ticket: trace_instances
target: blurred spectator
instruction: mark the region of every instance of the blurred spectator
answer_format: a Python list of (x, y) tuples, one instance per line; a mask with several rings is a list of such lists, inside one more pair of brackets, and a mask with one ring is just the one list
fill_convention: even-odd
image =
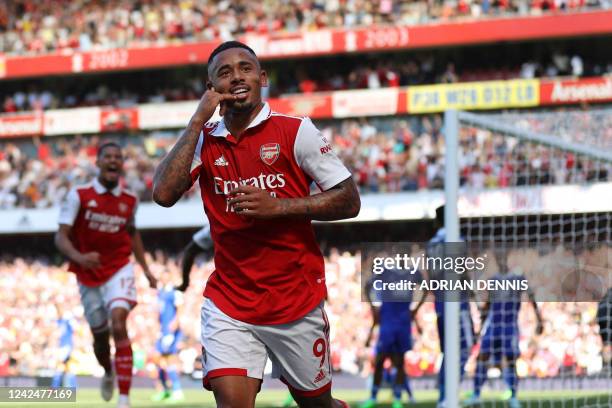
[[(385, 193), (443, 188), (444, 152), (441, 115), (391, 119), (347, 120), (322, 123), (319, 127), (328, 140), (332, 141), (339, 156), (353, 174), (362, 194), (373, 193)], [(612, 173), (611, 166), (592, 162), (574, 155), (531, 145), (518, 144), (516, 139), (501, 136), (482, 129), (463, 128), (460, 137), (461, 184), (464, 188), (475, 189), (541, 184), (559, 184), (610, 181)], [(39, 138), (10, 142), (0, 142), (0, 208), (42, 208), (58, 205), (72, 185), (88, 182), (95, 174), (95, 156), (100, 137), (77, 137), (53, 138), (51, 142), (41, 142)], [(597, 148), (612, 149), (612, 120), (609, 115), (598, 115), (577, 111), (563, 115), (547, 114), (507, 114), (507, 121), (544, 133), (556, 135), (566, 140), (589, 144)], [(125, 146), (125, 172), (122, 182), (145, 202), (151, 201), (152, 181), (155, 168), (180, 133), (176, 131), (161, 131), (121, 137), (117, 140)], [(197, 198), (199, 187), (197, 183), (184, 199)]]
[[(76, 319), (72, 367), (79, 374), (102, 375), (91, 349), (90, 332), (84, 319), (74, 275), (67, 272), (65, 266), (54, 266), (41, 259), (15, 259), (10, 262), (0, 262), (0, 289), (3, 293), (0, 302), (3, 312), (0, 318), (0, 374), (43, 375), (53, 369), (58, 351), (53, 340), (57, 337), (56, 319), (60, 304), (63, 311), (70, 311)], [(597, 302), (566, 302), (550, 303), (542, 302), (541, 309), (545, 325), (545, 333), (534, 341), (535, 320), (530, 310), (525, 309), (520, 315), (521, 337), (519, 343), (521, 354), (517, 367), (520, 376), (545, 377), (558, 376), (571, 377), (597, 373), (601, 368), (601, 346), (595, 322)], [(327, 309), (331, 328), (331, 360), (334, 370), (363, 375), (371, 373), (372, 350), (363, 348), (371, 323), (370, 308), (361, 301), (360, 255), (332, 249), (325, 260), (328, 291)], [(138, 305), (132, 316), (132, 342), (135, 352), (135, 367), (138, 375), (145, 375), (155, 367), (151, 360), (158, 329), (156, 294), (148, 285), (141, 271), (137, 270), (136, 275), (139, 296)], [(183, 314), (179, 316), (184, 333), (184, 345), (179, 355), (183, 374), (193, 374), (200, 353), (199, 312), (202, 300), (202, 286), (214, 268), (212, 263), (196, 262), (192, 275), (192, 284), (184, 296)], [(406, 355), (406, 368), (411, 376), (434, 375), (438, 368), (440, 355), (433, 304), (426, 303), (417, 316), (421, 330), (420, 334), (414, 334), (414, 348)], [(170, 272), (178, 283), (180, 276), (178, 258), (157, 252), (146, 256), (153, 272), (158, 273), (163, 269)], [(480, 321), (474, 306), (475, 321)], [(470, 360), (467, 371), (474, 369)]]
[(0, 52), (15, 54), (38, 54), (65, 50), (85, 51), (125, 47), (138, 47), (173, 43), (230, 39), (245, 34), (287, 33), (337, 27), (347, 28), (376, 25), (411, 25), (467, 17), (477, 18), (511, 14), (537, 14), (558, 9), (579, 11), (583, 9), (605, 7), (608, 0), (574, 1), (532, 0), (500, 0), (479, 2), (470, 0), (429, 2), (423, 1), (410, 2), (386, 0), (345, 1), (341, 2), (271, 0), (263, 2), (254, 0), (228, 1), (186, 0), (178, 2), (169, 0), (125, 1), (47, 0), (13, 0), (0, 3)]
[[(288, 94), (321, 92), (354, 89), (375, 89), (424, 84), (527, 78), (556, 77), (562, 75), (571, 75), (576, 77), (604, 75), (612, 72), (612, 62), (605, 59), (599, 61), (585, 60), (579, 55), (572, 52), (563, 53), (556, 51), (548, 56), (537, 59), (526, 57), (527, 61), (504, 61), (485, 69), (478, 63), (475, 67), (468, 57), (458, 63), (441, 56), (439, 61), (430, 54), (408, 55), (404, 58), (380, 57), (378, 61), (368, 60), (345, 60), (333, 62), (333, 70), (321, 69), (322, 61), (315, 59), (303, 62), (296, 66), (282, 66), (272, 63), (263, 65), (269, 75), (269, 87), (262, 88), (268, 97), (281, 97)], [(10, 83), (0, 91), (0, 111), (10, 113), (21, 111), (29, 111), (87, 106), (104, 106), (129, 107), (141, 103), (158, 103), (199, 99), (204, 91), (204, 75), (201, 70), (185, 68), (174, 71), (147, 71), (146, 75), (135, 73), (109, 76), (107, 80), (82, 78), (78, 81), (36, 82), (27, 84), (22, 82)]]

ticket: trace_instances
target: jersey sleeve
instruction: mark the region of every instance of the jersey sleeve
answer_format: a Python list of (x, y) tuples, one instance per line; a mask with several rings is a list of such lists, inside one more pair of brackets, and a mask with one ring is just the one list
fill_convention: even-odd
[(194, 154), (190, 168), (191, 182), (192, 186), (196, 182), (199, 177), (202, 165), (201, 154), (202, 156), (202, 151), (204, 136), (204, 132), (201, 130), (198, 140), (194, 153)]
[(314, 125), (309, 118), (304, 118), (298, 130), (294, 145), (294, 155), (297, 163), (302, 170), (311, 177), (320, 188), (325, 191), (333, 187), (339, 183), (351, 177), (351, 174), (337, 156), (334, 151), (330, 143)]
[(136, 227), (136, 216), (137, 212), (140, 202), (139, 198), (135, 195), (134, 194), (135, 201), (130, 219), (128, 222), (129, 225)]
[(80, 208), (80, 198), (75, 188), (69, 191), (69, 192), (62, 203), (60, 207), (60, 211), (58, 220), (58, 224), (73, 225)]

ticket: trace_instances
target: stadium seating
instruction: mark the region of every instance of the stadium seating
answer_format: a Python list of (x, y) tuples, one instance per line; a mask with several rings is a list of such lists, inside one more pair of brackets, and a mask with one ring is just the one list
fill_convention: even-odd
[[(55, 367), (57, 358), (57, 332), (55, 318), (58, 312), (54, 305), (61, 305), (60, 313), (69, 312), (77, 319), (73, 370), (81, 374), (98, 374), (100, 370), (90, 350), (90, 333), (83, 317), (74, 274), (67, 273), (64, 266), (54, 266), (43, 260), (18, 259), (13, 262), (0, 262), (0, 289), (3, 295), (0, 299), (3, 316), (0, 321), (0, 375), (42, 375)], [(598, 342), (597, 326), (592, 324), (597, 305), (593, 303), (542, 303), (542, 313), (547, 325), (546, 335), (537, 342), (528, 341), (535, 328), (535, 320), (529, 311), (521, 314), (521, 349), (525, 350), (517, 366), (520, 377), (553, 377), (562, 371), (580, 375), (596, 369), (600, 356), (592, 351), (591, 345)], [(363, 323), (371, 320), (369, 305), (358, 301), (360, 294), (360, 260), (356, 255), (332, 249), (326, 259), (326, 273), (329, 293), (328, 312), (332, 329), (332, 362), (334, 370), (355, 374), (369, 375), (372, 369), (371, 354), (363, 347), (368, 333), (368, 325)], [(139, 375), (146, 376), (157, 335), (156, 300), (155, 292), (150, 289), (142, 273), (137, 273), (139, 304), (131, 318), (134, 348)], [(212, 263), (200, 263), (191, 274), (193, 283), (186, 293), (181, 323), (185, 334), (185, 346), (180, 353), (181, 369), (185, 374), (192, 374), (199, 351), (199, 325), (193, 323), (193, 316), (198, 316), (201, 303), (201, 285), (212, 271)], [(433, 303), (426, 303), (419, 315), (419, 322), (422, 332), (406, 359), (406, 371), (415, 377), (435, 374), (440, 352), (437, 338)], [(152, 272), (165, 270), (179, 276), (176, 257), (165, 257), (158, 253), (154, 258), (148, 255)], [(468, 371), (473, 370), (473, 361), (469, 361)]]
[(376, 24), (416, 24), (462, 18), (485, 18), (489, 16), (539, 14), (558, 10), (569, 11), (605, 7), (605, 0), (581, 1), (518, 0), (487, 2), (464, 1), (452, 2), (400, 2), (369, 0), (362, 2), (327, 2), (323, 1), (301, 2), (286, 2), (280, 1), (260, 2), (251, 0), (234, 3), (226, 1), (214, 2), (195, 0), (177, 2), (167, 0), (107, 2), (14, 0), (0, 4), (0, 52), (16, 54), (37, 54), (66, 50), (85, 51), (132, 46), (226, 39), (246, 33), (291, 32), (328, 27), (352, 27)]
[[(612, 74), (612, 62), (604, 58), (600, 60), (583, 59), (578, 54), (556, 53), (551, 49), (536, 61), (525, 55), (524, 60), (500, 62), (498, 67), (485, 69), (474, 67), (473, 62), (468, 60), (465, 67), (455, 63), (445, 63), (448, 57), (438, 55), (442, 62), (428, 54), (417, 55), (407, 54), (395, 61), (367, 62), (362, 59), (348, 59), (337, 64), (337, 72), (332, 74), (326, 71), (318, 72), (316, 68), (317, 61), (303, 63), (298, 74), (294, 75), (281, 64), (267, 64), (266, 68), (271, 78), (270, 87), (267, 92), (270, 97), (276, 97), (297, 94), (309, 95), (314, 93), (353, 89), (376, 89), (434, 83), (452, 83), (474, 81), (568, 77), (576, 78)], [(0, 92), (0, 112), (9, 113), (89, 106), (114, 106), (120, 108), (134, 106), (139, 103), (160, 103), (174, 101), (197, 100), (204, 90), (203, 72), (188, 72), (175, 81), (158, 72), (144, 78), (139, 74), (125, 75), (102, 84), (83, 81), (76, 83), (57, 81), (53, 83), (30, 83), (27, 87), (11, 84)]]
[[(334, 144), (339, 155), (352, 172), (362, 193), (388, 193), (443, 188), (443, 149), (441, 131), (442, 121), (439, 115), (399, 119), (389, 119), (373, 121), (348, 119), (324, 125), (321, 130)], [(88, 182), (95, 174), (95, 147), (100, 141), (100, 137), (67, 137), (49, 140), (38, 138), (16, 142), (0, 142), (0, 208), (44, 208), (58, 205), (72, 186)], [(574, 163), (573, 155), (525, 157), (518, 161), (508, 160), (510, 149), (505, 140), (490, 133), (472, 131), (463, 133), (461, 143), (463, 151), (461, 182), (466, 188), (476, 189), (547, 183), (552, 179), (555, 185), (570, 182), (567, 169), (576, 166), (581, 169), (584, 178), (594, 177), (584, 163)], [(178, 132), (165, 132), (162, 137), (157, 133), (153, 132), (119, 138), (125, 146), (125, 186), (135, 192), (143, 202), (151, 201), (152, 180), (155, 167), (171, 145), (171, 137), (178, 137)], [(544, 180), (522, 177), (537, 168)], [(608, 181), (612, 172), (597, 172), (598, 181)], [(198, 197), (197, 186), (184, 199)]]
[[(444, 110), (512, 111), (503, 123), (561, 138), (573, 149), (543, 149), (462, 121), (459, 134), (460, 204), (468, 242), (489, 233), (503, 239), (518, 238), (521, 232), (551, 239), (552, 248), (562, 248), (559, 243), (610, 236), (610, 212), (604, 200), (591, 207), (589, 197), (603, 197), (612, 180), (612, 166), (576, 154), (576, 145), (598, 150), (612, 147), (611, 110), (593, 105), (612, 102), (611, 17), (610, 0), (459, 0), (233, 1), (185, 0), (16, 0), (0, 3), (0, 212), (12, 216), (0, 235), (6, 252), (0, 253), (0, 376), (47, 376), (57, 367), (57, 315), (69, 312), (77, 319), (72, 369), (81, 374), (102, 374), (91, 349), (91, 335), (84, 320), (75, 279), (52, 244), (59, 204), (73, 186), (90, 181), (95, 174), (96, 146), (105, 139), (115, 140), (125, 148), (125, 174), (121, 182), (144, 202), (139, 215), (153, 209), (166, 211), (150, 201), (155, 168), (177, 139), (203, 93), (208, 55), (222, 40), (239, 39), (256, 49), (271, 82), (264, 95), (276, 111), (297, 116), (310, 116), (351, 171), (363, 197), (384, 204), (362, 208), (363, 217), (344, 223), (317, 223), (315, 227), (325, 256), (331, 338), (331, 360), (334, 370), (366, 377), (372, 373), (373, 350), (364, 346), (372, 317), (367, 303), (361, 302), (359, 241), (383, 237), (380, 241), (430, 239), (433, 211), (444, 199)], [(598, 336), (596, 302), (541, 302), (545, 334), (534, 338), (536, 322), (531, 312), (521, 312), (518, 376), (551, 379), (531, 382), (539, 390), (553, 383), (571, 393), (599, 375), (608, 376), (602, 364), (607, 353)], [(190, 228), (202, 220), (197, 183), (174, 210), (185, 212), (190, 224), (150, 211), (147, 218), (163, 218), (165, 224), (141, 227), (153, 274), (168, 270), (178, 280), (180, 255), (176, 254)], [(147, 376), (158, 331), (154, 294), (140, 271), (136, 271), (139, 303), (129, 322), (137, 375)], [(182, 373), (191, 374), (200, 365), (199, 314), (203, 286), (214, 266), (201, 262), (195, 266), (180, 319), (186, 336), (180, 355)], [(420, 334), (404, 362), (409, 376), (433, 379), (439, 367), (440, 355), (433, 304), (425, 304), (418, 315)], [(467, 364), (468, 379), (474, 374), (474, 357)], [(545, 265), (551, 255), (544, 246), (540, 254)], [(549, 288), (541, 275), (535, 284)], [(474, 322), (480, 322), (473, 304)]]

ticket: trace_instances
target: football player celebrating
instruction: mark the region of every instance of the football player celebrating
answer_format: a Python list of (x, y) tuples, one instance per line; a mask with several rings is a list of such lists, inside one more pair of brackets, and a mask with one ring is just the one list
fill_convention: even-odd
[[(96, 164), (100, 172), (91, 184), (71, 189), (61, 208), (59, 219), (59, 230), (55, 237), (56, 246), (70, 260), (69, 271), (76, 273), (85, 316), (94, 337), (93, 347), (96, 358), (105, 371), (102, 381), (102, 398), (108, 402), (113, 395), (115, 372), (117, 377), (119, 392), (118, 407), (129, 407), (129, 394), (132, 376), (133, 355), (126, 325), (128, 314), (136, 304), (134, 268), (129, 258), (133, 252), (152, 288), (156, 287), (156, 279), (151, 273), (145, 260), (143, 244), (134, 222), (138, 201), (136, 196), (120, 187), (119, 182), (123, 167), (123, 155), (120, 146), (112, 141), (99, 146)], [(114, 372), (111, 362), (110, 332), (114, 338), (115, 350)]]
[[(285, 382), (300, 407), (345, 407), (345, 403), (332, 399), (329, 333), (329, 323), (323, 307), (326, 291), (323, 259), (311, 225), (311, 220), (335, 220), (356, 217), (360, 208), (360, 199), (352, 176), (335, 154), (330, 144), (308, 118), (288, 116), (274, 112), (262, 101), (261, 88), (267, 85), (267, 74), (261, 67), (253, 50), (241, 42), (231, 41), (222, 44), (211, 53), (208, 65), (208, 87), (186, 129), (173, 148), (158, 166), (154, 180), (154, 200), (162, 206), (173, 206), (198, 178), (215, 246), (215, 270), (207, 282), (202, 310), (202, 333), (204, 385), (213, 391), (218, 406), (244, 408), (253, 407), (262, 382), (264, 367), (268, 356), (273, 362), (275, 375)], [(321, 193), (310, 196), (310, 185), (313, 181), (321, 188)], [(222, 120), (207, 124), (218, 107)]]

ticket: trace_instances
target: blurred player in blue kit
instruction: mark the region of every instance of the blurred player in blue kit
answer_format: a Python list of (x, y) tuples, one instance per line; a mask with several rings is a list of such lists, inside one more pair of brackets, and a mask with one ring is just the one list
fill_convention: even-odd
[[(508, 384), (510, 391), (509, 408), (520, 408), (520, 403), (517, 398), (518, 377), (516, 371), (516, 360), (520, 356), (519, 343), (519, 313), (522, 303), (523, 292), (527, 292), (530, 302), (533, 306), (537, 321), (536, 334), (541, 334), (543, 330), (542, 319), (532, 292), (528, 288), (524, 290), (494, 290), (489, 292), (489, 299), (482, 309), (481, 316), (482, 320), (480, 352), (477, 359), (476, 371), (474, 377), (474, 392), (470, 399), (466, 402), (464, 406), (479, 405), (481, 390), (487, 378), (487, 371), (489, 364), (500, 366), (505, 357), (504, 381)], [(517, 283), (526, 279), (521, 270), (510, 270), (508, 263), (508, 254), (506, 248), (496, 248), (495, 256), (499, 271), (491, 280)]]
[(156, 342), (156, 354), (155, 359), (158, 369), (158, 378), (161, 386), (161, 390), (151, 398), (156, 401), (178, 402), (184, 400), (184, 394), (182, 390), (180, 380), (178, 355), (180, 343), (182, 339), (182, 333), (180, 328), (179, 319), (180, 311), (182, 303), (182, 294), (174, 288), (171, 282), (171, 277), (169, 272), (164, 272), (160, 274), (160, 280), (161, 286), (158, 290), (158, 299), (160, 332), (160, 336)]
[(59, 351), (58, 358), (58, 367), (52, 379), (51, 387), (60, 387), (64, 386), (69, 387), (76, 387), (76, 375), (70, 372), (70, 361), (74, 346), (73, 338), (75, 327), (75, 322), (72, 316), (69, 312), (62, 312), (62, 308), (58, 304), (57, 309), (58, 316), (57, 323), (59, 331), (58, 344)]
[(372, 381), (370, 398), (361, 404), (360, 408), (371, 408), (376, 406), (378, 393), (385, 376), (384, 363), (390, 359), (393, 368), (387, 372), (387, 381), (392, 385), (393, 397), (392, 408), (401, 408), (403, 405), (401, 401), (402, 391), (406, 390), (410, 402), (414, 403), (414, 398), (409, 381), (404, 369), (404, 356), (412, 347), (411, 303), (412, 303), (413, 290), (378, 290), (381, 286), (375, 280), (380, 280), (386, 283), (405, 281), (421, 282), (421, 275), (419, 271), (399, 270), (385, 270), (379, 275), (373, 275), (366, 285), (365, 292), (367, 300), (371, 307), (373, 318), (372, 328), (366, 342), (368, 348), (374, 327), (379, 324), (379, 334), (376, 346), (375, 369)]
[(178, 359), (179, 345), (182, 338), (179, 322), (180, 309), (182, 302), (182, 294), (188, 287), (190, 282), (189, 275), (196, 257), (201, 253), (205, 253), (207, 259), (212, 258), (213, 244), (210, 232), (210, 228), (207, 223), (203, 228), (197, 231), (188, 245), (184, 249), (181, 267), (182, 273), (182, 283), (174, 289), (171, 283), (169, 273), (161, 273), (162, 288), (158, 291), (159, 317), (161, 334), (156, 344), (158, 367), (158, 376), (162, 390), (154, 395), (152, 399), (158, 401), (178, 402), (184, 400), (184, 394), (181, 388), (180, 377), (178, 370)]

